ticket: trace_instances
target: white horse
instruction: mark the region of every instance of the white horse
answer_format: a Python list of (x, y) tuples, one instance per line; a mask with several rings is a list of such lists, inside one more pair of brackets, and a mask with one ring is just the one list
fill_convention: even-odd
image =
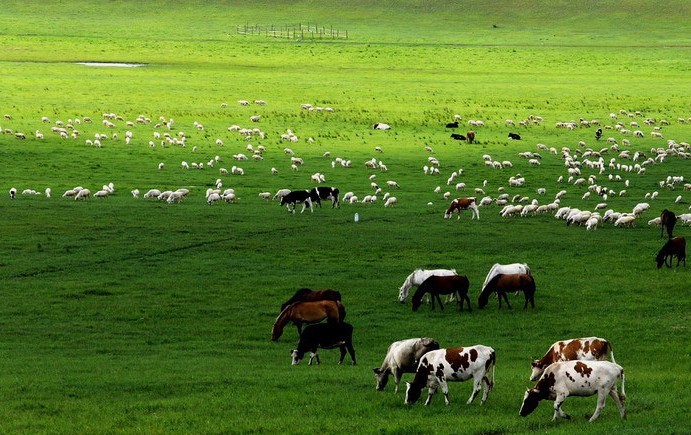
[(405, 302), (408, 296), (411, 287), (421, 285), (425, 280), (431, 276), (452, 276), (457, 275), (456, 269), (437, 269), (431, 270), (419, 269), (415, 269), (405, 280), (399, 291), (399, 299), (401, 303)]
[(502, 274), (524, 274), (531, 275), (530, 269), (528, 265), (524, 263), (516, 263), (503, 265), (501, 264), (495, 263), (491, 268), (482, 286), (481, 291), (483, 291), (490, 280), (497, 275)]

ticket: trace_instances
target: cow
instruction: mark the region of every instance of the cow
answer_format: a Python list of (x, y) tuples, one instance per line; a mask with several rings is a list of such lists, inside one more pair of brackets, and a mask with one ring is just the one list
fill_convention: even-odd
[(309, 366), (316, 357), (316, 364), (320, 364), (320, 360), (318, 354), (318, 348), (329, 349), (339, 347), (341, 354), (338, 365), (343, 363), (347, 351), (350, 355), (352, 364), (356, 365), (355, 351), (353, 347), (352, 338), (353, 328), (351, 324), (343, 322), (341, 323), (320, 323), (307, 326), (302, 332), (296, 349), (291, 350), (292, 361), (292, 365), (297, 365), (303, 359), (306, 352), (310, 351)]
[(474, 131), (467, 131), (466, 135), (467, 137), (467, 141), (470, 145), (471, 144), (475, 142), (476, 135)]
[(340, 207), (339, 200), (339, 189), (334, 187), (323, 187), (321, 186), (312, 188), (310, 192), (310, 196), (312, 200), (317, 202), (321, 209), (321, 200), (331, 200), (332, 204), (332, 208), (336, 207)]
[(676, 223), (677, 218), (674, 212), (664, 209), (660, 215), (661, 233), (661, 237), (663, 237), (665, 228), (667, 231), (669, 240), (673, 238), (673, 230)]
[[(570, 419), (568, 415), (561, 410), (561, 406), (567, 396), (587, 396), (598, 395), (597, 405), (594, 413), (589, 420), (591, 422), (598, 418), (605, 405), (606, 396), (609, 395), (615, 402), (623, 419), (626, 415), (625, 404), (626, 399), (624, 369), (617, 364), (607, 361), (566, 361), (555, 363), (549, 366), (533, 388), (526, 391), (519, 413), (524, 418), (535, 410), (541, 400), (554, 400), (554, 409), (553, 422), (558, 417)], [(621, 377), (621, 394), (617, 390), (617, 379)]]
[(677, 268), (682, 260), (685, 268), (686, 265), (685, 260), (686, 255), (685, 251), (686, 243), (685, 238), (681, 237), (675, 237), (670, 239), (665, 243), (656, 256), (657, 268), (660, 269), (664, 263), (671, 268), (673, 259), (675, 256), (677, 259)]
[(467, 140), (466, 136), (462, 135), (463, 134), (452, 133), (450, 136), (452, 139), (461, 141), (465, 141)]
[(451, 129), (458, 128), (459, 126), (459, 125), (458, 121), (453, 121), (455, 122), (447, 123), (445, 127)]
[(395, 393), (397, 393), (400, 381), (402, 377), (403, 373), (415, 373), (420, 358), (428, 352), (440, 348), (439, 343), (431, 338), (424, 337), (422, 338), (414, 338), (393, 342), (388, 348), (385, 358), (380, 367), (373, 369), (376, 379), (376, 390), (380, 391), (384, 389), (387, 384), (389, 379), (389, 375), (393, 375), (395, 386)]
[(475, 197), (461, 197), (453, 200), (450, 204), (447, 210), (444, 215), (445, 219), (451, 218), (454, 212), (458, 212), (458, 219), (460, 219), (460, 215), (462, 210), (466, 210), (470, 209), (472, 213), (471, 220), (475, 218), (476, 216), (479, 221), (479, 210), (477, 206)]
[(423, 356), (417, 368), (413, 382), (406, 382), (407, 389), (405, 399), (405, 404), (413, 404), (419, 399), (423, 388), (428, 388), (428, 396), (424, 404), (428, 406), (439, 385), (445, 397), (445, 403), (449, 405), (447, 382), (464, 381), (473, 378), (474, 382), (473, 390), (467, 403), (471, 404), (483, 386), (483, 396), (481, 401), (483, 405), (494, 385), (494, 369), (496, 360), (495, 350), (490, 347), (479, 345), (475, 346), (434, 350), (429, 352)]
[(377, 123), (373, 124), (373, 129), (378, 130), (388, 130), (391, 128), (388, 124), (382, 123)]
[(531, 365), (532, 369), (530, 381), (537, 381), (548, 366), (556, 362), (575, 360), (606, 360), (609, 355), (612, 362), (615, 362), (611, 343), (606, 339), (595, 337), (588, 337), (586, 338), (580, 338), (564, 340), (555, 342), (544, 355), (538, 360), (532, 361)]
[(287, 205), (288, 212), (295, 213), (296, 203), (302, 203), (303, 207), (301, 213), (305, 211), (306, 207), (309, 207), (311, 212), (313, 212), (313, 201), (311, 197), (310, 192), (306, 190), (298, 190), (290, 192), (281, 198), (280, 206)]
[(508, 134), (508, 138), (512, 140), (521, 140), (521, 136), (519, 134), (510, 132)]

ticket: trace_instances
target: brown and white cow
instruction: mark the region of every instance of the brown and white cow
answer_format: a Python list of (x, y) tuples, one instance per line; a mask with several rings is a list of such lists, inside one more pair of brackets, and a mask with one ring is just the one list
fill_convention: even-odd
[(550, 364), (561, 361), (580, 360), (606, 360), (609, 355), (612, 362), (615, 362), (611, 343), (606, 339), (595, 337), (586, 337), (566, 340), (555, 342), (541, 359), (532, 361), (532, 372), (530, 378), (531, 381), (536, 381)]
[(460, 214), (462, 210), (466, 210), (470, 209), (472, 213), (471, 219), (477, 218), (479, 221), (479, 210), (476, 201), (476, 197), (461, 197), (453, 200), (450, 204), (447, 210), (444, 215), (445, 219), (451, 218), (454, 212), (458, 212), (458, 219), (460, 219)]
[(381, 366), (373, 369), (377, 382), (376, 389), (379, 391), (383, 390), (388, 382), (389, 375), (393, 375), (396, 393), (403, 373), (415, 373), (421, 357), (430, 351), (439, 349), (440, 345), (436, 340), (426, 337), (421, 338), (412, 338), (393, 342), (388, 348), (387, 353)]
[(494, 385), (494, 370), (496, 359), (494, 348), (481, 345), (476, 346), (434, 350), (425, 354), (420, 361), (413, 382), (406, 382), (407, 388), (405, 400), (405, 404), (413, 404), (420, 398), (422, 389), (428, 388), (428, 396), (424, 404), (428, 406), (439, 385), (445, 397), (445, 403), (449, 405), (447, 382), (464, 381), (473, 378), (474, 382), (473, 392), (466, 403), (471, 404), (484, 385), (482, 403), (486, 401), (489, 393)]
[[(526, 390), (519, 414), (524, 417), (535, 411), (541, 400), (554, 400), (554, 409), (553, 422), (557, 417), (570, 418), (560, 407), (567, 396), (591, 396), (597, 393), (598, 397), (596, 409), (589, 421), (593, 421), (599, 417), (605, 404), (607, 394), (614, 400), (620, 412), (622, 418), (625, 418), (626, 412), (624, 403), (626, 399), (624, 369), (619, 365), (606, 361), (565, 361), (553, 363), (546, 369), (534, 388)], [(617, 390), (617, 379), (621, 377), (621, 394)]]

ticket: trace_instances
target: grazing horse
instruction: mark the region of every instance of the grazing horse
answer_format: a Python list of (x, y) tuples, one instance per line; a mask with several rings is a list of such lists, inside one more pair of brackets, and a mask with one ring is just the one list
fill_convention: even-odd
[(415, 269), (405, 280), (399, 291), (399, 301), (404, 304), (411, 288), (411, 287), (420, 285), (428, 278), (433, 275), (440, 276), (448, 276), (457, 275), (456, 269), (434, 269), (430, 270), (426, 269)]
[(503, 297), (509, 309), (511, 308), (506, 292), (520, 291), (524, 291), (525, 299), (524, 309), (527, 308), (529, 302), (534, 309), (534, 295), (536, 287), (534, 279), (531, 275), (523, 274), (499, 274), (490, 280), (479, 296), (478, 303), (479, 308), (483, 308), (487, 305), (490, 294), (496, 292), (499, 302), (499, 308), (501, 308), (501, 298)]
[(457, 198), (452, 201), (444, 215), (444, 218), (448, 219), (452, 216), (454, 212), (458, 212), (458, 219), (460, 219), (460, 214), (462, 210), (466, 210), (470, 209), (472, 213), (471, 220), (475, 218), (476, 216), (479, 221), (479, 210), (476, 201), (476, 197), (460, 197), (462, 198)]
[(434, 303), (435, 297), (439, 303), (441, 310), (443, 310), (444, 306), (439, 295), (441, 294), (450, 295), (455, 295), (460, 305), (460, 310), (463, 311), (463, 300), (467, 301), (469, 311), (472, 311), (468, 294), (470, 284), (467, 276), (433, 276), (426, 279), (418, 288), (412, 298), (412, 310), (416, 312), (422, 303), (422, 298), (425, 293), (430, 293), (432, 296), (432, 311), (435, 307)]
[(521, 273), (531, 275), (530, 267), (525, 263), (521, 263), (503, 264), (495, 263), (489, 271), (481, 288), (481, 290), (484, 290), (490, 280), (499, 274), (514, 274)]
[(665, 243), (656, 256), (657, 268), (660, 269), (664, 263), (668, 268), (672, 268), (672, 262), (674, 257), (677, 257), (677, 268), (682, 260), (685, 268), (686, 264), (686, 242), (684, 237), (675, 237), (670, 239)]
[(278, 316), (273, 326), (272, 333), (272, 341), (277, 341), (280, 337), (286, 324), (292, 321), (296, 326), (300, 335), (303, 323), (311, 324), (320, 322), (325, 319), (331, 323), (341, 323), (345, 317), (345, 309), (341, 302), (326, 300), (321, 301), (307, 302), (297, 302), (286, 307)]
[(666, 229), (668, 234), (668, 238), (671, 239), (673, 238), (673, 230), (676, 223), (677, 218), (674, 212), (664, 209), (660, 215), (661, 225), (661, 237), (663, 237), (664, 231)]
[(309, 301), (331, 300), (332, 301), (341, 301), (341, 295), (338, 291), (329, 289), (321, 290), (313, 290), (305, 288), (301, 288), (287, 301), (281, 305), (281, 311), (283, 311), (287, 306), (296, 302)]

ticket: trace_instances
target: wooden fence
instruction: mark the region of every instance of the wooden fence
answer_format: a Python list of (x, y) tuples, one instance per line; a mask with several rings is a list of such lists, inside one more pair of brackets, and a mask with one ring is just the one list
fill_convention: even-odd
[(252, 36), (261, 36), (296, 40), (317, 39), (348, 39), (349, 35), (347, 30), (334, 29), (333, 26), (322, 26), (307, 23), (309, 24), (285, 25), (270, 25), (266, 26), (245, 24), (237, 26), (237, 34)]

